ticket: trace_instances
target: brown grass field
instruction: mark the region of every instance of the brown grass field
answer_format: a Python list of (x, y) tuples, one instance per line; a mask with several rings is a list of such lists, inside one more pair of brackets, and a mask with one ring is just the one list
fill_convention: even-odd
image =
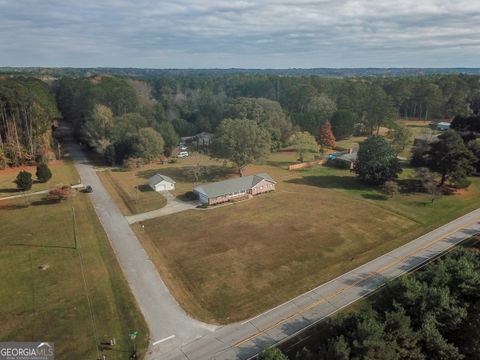
[[(143, 222), (144, 230), (139, 224), (134, 227), (168, 285), (184, 308), (194, 316), (204, 321), (216, 323), (229, 323), (250, 317), (281, 303), (413, 239), (433, 228), (480, 206), (479, 190), (480, 180), (474, 179), (469, 191), (458, 195), (445, 196), (431, 204), (431, 199), (423, 194), (400, 194), (391, 199), (375, 189), (359, 184), (353, 174), (347, 171), (320, 166), (296, 172), (285, 171), (285, 165), (295, 159), (295, 153), (275, 153), (266, 164), (247, 167), (246, 174), (267, 171), (278, 181), (277, 192), (259, 196), (249, 201), (204, 211), (193, 210)], [(406, 169), (399, 183), (407, 182), (412, 170)]]
[[(47, 203), (41, 196), (29, 197), (30, 206), (24, 208), (24, 199), (0, 201), (0, 277), (1, 281), (0, 302), (0, 338), (4, 341), (49, 341), (55, 343), (56, 359), (101, 359), (101, 353), (96, 352), (96, 338), (100, 343), (116, 337), (117, 343), (113, 351), (104, 352), (108, 359), (128, 359), (131, 343), (128, 336), (130, 330), (134, 328), (140, 333), (137, 342), (140, 354), (144, 354), (148, 343), (148, 332), (145, 322), (127, 285), (109, 242), (86, 194), (78, 192), (73, 198), (58, 204)], [(53, 180), (70, 183), (79, 177), (72, 165), (67, 161), (63, 165), (51, 167), (54, 173)], [(0, 172), (0, 191), (8, 192), (11, 187), (11, 175), (18, 173), (18, 168)], [(75, 210), (79, 247), (74, 248), (72, 206)], [(83, 257), (84, 271), (80, 265)], [(82, 272), (85, 276), (86, 286), (83, 281)], [(91, 309), (87, 300), (91, 301)]]
[[(172, 164), (165, 164), (153, 163), (143, 166), (139, 169), (129, 170), (118, 169), (103, 171), (98, 173), (103, 183), (117, 204), (124, 215), (138, 214), (163, 207), (166, 203), (165, 198), (160, 194), (153, 191), (148, 185), (148, 179), (152, 176), (158, 173), (172, 177), (177, 182), (176, 189), (172, 192), (177, 196), (181, 196), (203, 181), (213, 181), (230, 176), (236, 176), (235, 171), (228, 167), (224, 166), (223, 161), (212, 159), (205, 155), (197, 153), (193, 153), (190, 157), (181, 159)], [(197, 181), (185, 172), (185, 168), (197, 165), (208, 166), (211, 172)], [(138, 185), (139, 191), (135, 191)]]

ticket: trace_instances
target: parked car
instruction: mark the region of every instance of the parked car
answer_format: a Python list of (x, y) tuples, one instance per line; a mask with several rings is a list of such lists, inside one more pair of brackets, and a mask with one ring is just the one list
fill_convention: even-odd
[(185, 146), (180, 146), (179, 148), (181, 152), (182, 150), (182, 152), (187, 150), (188, 148)]
[(88, 185), (85, 187), (85, 193), (92, 193), (93, 191), (93, 190), (92, 186)]
[(190, 154), (186, 151), (181, 151), (177, 156), (178, 158), (182, 158), (190, 156), (188, 155)]

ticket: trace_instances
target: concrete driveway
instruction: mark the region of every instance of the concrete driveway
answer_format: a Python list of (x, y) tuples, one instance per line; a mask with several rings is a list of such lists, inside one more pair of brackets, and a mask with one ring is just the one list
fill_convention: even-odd
[(130, 227), (126, 219), (120, 212), (78, 146), (71, 144), (68, 148), (84, 183), (93, 186), (92, 202), (114, 249), (122, 269), (146, 319), (151, 332), (151, 347), (147, 359), (163, 360), (250, 359), (267, 347), (284, 341), (354, 302), (367, 296), (393, 279), (417, 268), (473, 235), (480, 233), (480, 209), (459, 218), (398, 248), (264, 313), (242, 322), (219, 327), (210, 326), (190, 318), (180, 307), (170, 293)]
[(147, 212), (128, 216), (126, 218), (129, 224), (147, 220), (159, 217), (184, 211), (194, 209), (201, 203), (198, 201), (182, 201), (174, 197), (170, 192), (166, 191), (162, 191), (161, 193), (167, 200), (167, 204), (162, 208)]

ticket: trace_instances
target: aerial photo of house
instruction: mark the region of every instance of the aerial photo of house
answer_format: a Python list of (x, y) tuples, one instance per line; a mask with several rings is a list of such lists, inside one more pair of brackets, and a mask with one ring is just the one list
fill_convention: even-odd
[(148, 182), (150, 187), (155, 191), (163, 191), (174, 190), (175, 188), (175, 181), (169, 177), (164, 175), (158, 174), (155, 175), (151, 177), (150, 177)]
[(203, 184), (196, 187), (193, 190), (199, 197), (200, 202), (204, 204), (213, 205), (248, 196), (252, 196), (267, 192), (274, 191), (276, 183), (267, 173), (261, 173), (259, 174), (221, 181), (213, 183)]

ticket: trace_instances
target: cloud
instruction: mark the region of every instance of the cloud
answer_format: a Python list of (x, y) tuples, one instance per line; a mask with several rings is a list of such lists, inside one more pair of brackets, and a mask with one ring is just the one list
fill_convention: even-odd
[(480, 3), (475, 1), (423, 0), (321, 0), (317, 1), (251, 0), (164, 0), (160, 1), (146, 0), (85, 0), (81, 1), (57, 0), (28, 0), (12, 2), (0, 0), (0, 65), (100, 66), (173, 67), (349, 67), (372, 66), (478, 66), (477, 60), (480, 53)]

